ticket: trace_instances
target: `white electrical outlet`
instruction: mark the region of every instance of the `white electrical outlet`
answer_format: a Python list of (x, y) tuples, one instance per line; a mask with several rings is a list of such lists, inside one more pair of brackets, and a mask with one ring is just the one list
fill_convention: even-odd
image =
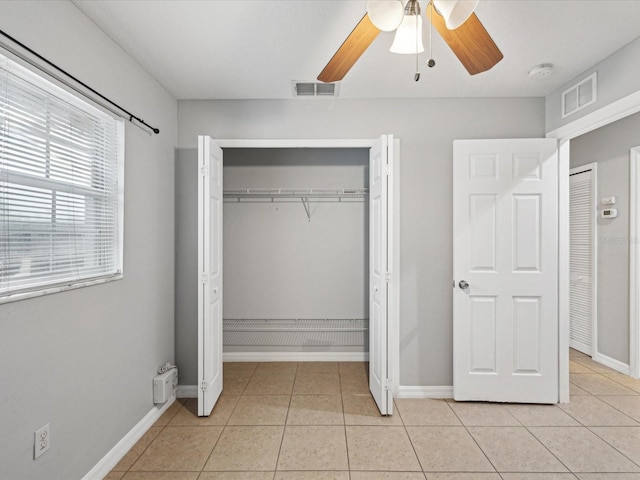
[(50, 444), (50, 424), (48, 423), (39, 429), (35, 431), (34, 455), (34, 459), (36, 459), (49, 450)]

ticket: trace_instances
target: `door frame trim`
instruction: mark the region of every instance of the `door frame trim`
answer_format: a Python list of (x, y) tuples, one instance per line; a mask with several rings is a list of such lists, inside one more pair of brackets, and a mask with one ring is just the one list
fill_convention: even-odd
[(638, 191), (640, 187), (640, 145), (630, 149), (630, 176), (629, 217), (630, 221), (629, 238), (630, 271), (629, 284), (629, 316), (630, 326), (629, 331), (630, 343), (629, 358), (629, 375), (635, 378), (640, 378), (640, 195)]
[[(388, 306), (388, 320), (390, 329), (388, 333), (388, 342), (389, 350), (388, 355), (389, 371), (392, 377), (392, 390), (394, 398), (398, 395), (400, 374), (399, 346), (400, 290), (400, 185), (399, 179), (400, 157), (400, 142), (394, 135), (393, 152), (394, 158), (392, 175), (393, 189), (393, 254), (390, 295)], [(365, 148), (370, 149), (380, 138), (373, 139), (213, 139), (222, 148)]]
[[(559, 284), (558, 300), (559, 318), (559, 403), (568, 403), (570, 398), (569, 385), (569, 267), (569, 185), (568, 175), (570, 160), (570, 140), (576, 137), (631, 115), (640, 111), (640, 90), (631, 94), (560, 127), (546, 132), (546, 137), (558, 139), (559, 168), (558, 172), (559, 178)], [(640, 364), (640, 351), (635, 351), (635, 358), (630, 359), (636, 365)], [(637, 295), (638, 291), (629, 293)], [(639, 268), (636, 261), (635, 269)]]

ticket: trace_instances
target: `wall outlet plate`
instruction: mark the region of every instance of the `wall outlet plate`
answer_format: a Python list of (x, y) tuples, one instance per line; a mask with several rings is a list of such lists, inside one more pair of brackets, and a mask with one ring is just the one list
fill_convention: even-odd
[(34, 460), (38, 458), (47, 451), (49, 450), (50, 444), (50, 424), (48, 423), (39, 429), (35, 431), (34, 446)]

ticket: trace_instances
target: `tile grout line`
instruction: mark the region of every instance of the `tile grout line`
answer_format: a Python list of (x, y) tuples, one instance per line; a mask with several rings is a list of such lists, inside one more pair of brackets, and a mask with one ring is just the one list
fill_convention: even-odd
[[(549, 447), (545, 444), (530, 430), (531, 426), (525, 426), (528, 432), (552, 455), (566, 468), (568, 472), (570, 472), (577, 477), (576, 472), (573, 472), (570, 467), (564, 463), (560, 458), (551, 451)], [(586, 425), (573, 415), (569, 412), (565, 410), (558, 404), (558, 408), (579, 424), (579, 426), (562, 426), (558, 427), (550, 426), (538, 426), (541, 428), (584, 428), (590, 431)], [(587, 391), (588, 395), (593, 397), (601, 401), (598, 396), (580, 387), (582, 390)]]
[(287, 413), (285, 417), (282, 433), (280, 444), (276, 458), (274, 469), (274, 480), (278, 470), (279, 460), (282, 452), (282, 448), (284, 441), (284, 437), (286, 433), (288, 417), (291, 406), (292, 397), (295, 386), (299, 368), (299, 364), (300, 363), (296, 362), (296, 367), (294, 375), (293, 382), (289, 396), (289, 404), (287, 409)]
[(405, 423), (405, 421), (401, 414), (399, 409), (394, 401), (395, 408), (398, 412), (404, 431), (408, 438), (418, 464), (423, 475), (426, 479), (426, 474), (423, 466), (417, 453), (416, 448), (414, 444), (410, 434)]
[(344, 403), (344, 399), (342, 387), (342, 375), (340, 369), (340, 362), (338, 362), (338, 375), (340, 394), (340, 399), (342, 410), (343, 424), (345, 443), (346, 454), (347, 460), (347, 470), (349, 479), (351, 480), (351, 470), (349, 453), (349, 449), (348, 438), (346, 429), (347, 425), (346, 424), (346, 419)]
[[(467, 433), (473, 441), (478, 448), (482, 453), (494, 470), (499, 475), (500, 475), (497, 469), (494, 464), (488, 456), (486, 452), (482, 449), (475, 438), (471, 433), (466, 425), (455, 411), (450, 405), (448, 405), (451, 410)], [(516, 419), (519, 423), (521, 422)]]
[[(532, 437), (547, 451), (569, 472), (575, 476), (575, 472), (573, 472), (570, 467), (564, 463), (560, 458), (551, 451), (549, 447), (542, 442), (529, 428), (537, 428), (533, 427), (524, 425), (523, 426)], [(580, 428), (582, 427), (570, 426), (562, 426), (558, 427), (550, 426), (538, 426), (538, 428)], [(575, 420), (580, 423), (576, 418)], [(557, 473), (563, 473), (562, 471)], [(583, 428), (582, 424), (580, 424)]]
[[(564, 426), (560, 426), (556, 427), (552, 426), (538, 426), (541, 428), (583, 428), (585, 429), (600, 439), (613, 448), (616, 452), (620, 453), (623, 457), (628, 459), (633, 465), (639, 465), (629, 458), (608, 442), (603, 438), (600, 437), (597, 433), (592, 431), (590, 427), (582, 422), (569, 412), (558, 406), (563, 412), (576, 421), (579, 425), (578, 427)], [(540, 443), (570, 472), (575, 476), (576, 472), (574, 472), (543, 443), (534, 433), (530, 431), (530, 426), (524, 426), (535, 439)], [(604, 404), (609, 406), (634, 422), (635, 420), (617, 409), (600, 398), (600, 396), (587, 391), (588, 394)], [(595, 374), (604, 377), (604, 374), (594, 371)], [(577, 473), (583, 473), (582, 471)]]
[[(204, 473), (204, 469), (211, 458), (215, 449), (226, 430), (229, 422), (239, 403), (243, 395), (245, 389), (254, 373), (257, 368), (257, 364), (243, 389), (239, 396), (238, 394), (238, 399), (234, 405), (229, 415), (222, 426), (222, 429), (211, 451), (207, 457), (201, 470), (198, 478)], [(223, 372), (223, 392), (224, 390), (224, 370)], [(218, 402), (220, 399), (218, 397)], [(223, 367), (224, 369), (224, 362)], [(215, 404), (214, 407), (215, 410)]]
[[(604, 442), (612, 448), (618, 453), (628, 460), (634, 465), (640, 467), (640, 463), (635, 461), (630, 458), (616, 447), (604, 438), (599, 435), (588, 427), (585, 427), (588, 431)], [(598, 427), (601, 428), (621, 428), (619, 427)], [(632, 473), (639, 473), (637, 472), (629, 472)], [(624, 428), (630, 428), (628, 427), (621, 427)], [(630, 427), (633, 428), (638, 428), (636, 427)], [(593, 428), (598, 428), (597, 426)]]
[[(226, 430), (229, 421), (235, 410), (236, 409), (242, 395), (240, 395), (228, 417), (225, 421), (221, 431), (208, 456), (204, 463), (199, 476), (204, 473), (204, 469), (211, 458), (215, 449)], [(215, 405), (214, 408), (215, 410)]]
[[(151, 446), (168, 426), (170, 421), (175, 417), (180, 409), (184, 408), (184, 404), (180, 404), (180, 407), (176, 409), (176, 412), (167, 420), (166, 424), (160, 426), (160, 430), (157, 434), (142, 451), (131, 464), (124, 473), (123, 477), (130, 472), (132, 467), (139, 461), (142, 456)], [(135, 445), (135, 444), (125, 453), (125, 457), (131, 450)], [(155, 426), (155, 422), (154, 424), (149, 428), (153, 428)], [(176, 398), (175, 402), (178, 402), (178, 399)], [(149, 430), (142, 435), (144, 436)]]
[[(579, 478), (576, 472), (571, 471), (564, 462), (553, 453), (532, 431), (538, 427), (543, 428), (558, 428), (566, 432), (570, 429), (574, 429), (583, 428), (597, 439), (602, 442), (602, 446), (607, 446), (620, 455), (620, 460), (624, 459), (629, 462), (626, 472), (631, 472), (630, 467), (640, 467), (640, 462), (635, 461), (593, 430), (601, 427), (605, 429), (610, 428), (619, 428), (626, 429), (633, 428), (638, 429), (640, 426), (634, 418), (620, 410), (616, 406), (605, 401), (602, 397), (610, 396), (606, 393), (602, 394), (594, 394), (581, 387), (586, 395), (597, 398), (602, 404), (615, 410), (634, 423), (633, 425), (586, 425), (572, 414), (558, 406), (561, 411), (576, 422), (577, 426), (549, 425), (526, 425), (507, 409), (505, 408), (509, 415), (515, 419), (518, 425), (523, 428), (548, 452), (570, 473), (566, 476), (576, 479)], [(177, 401), (179, 404), (163, 426), (152, 425), (159, 428), (158, 432), (149, 443), (136, 457), (131, 464), (126, 470), (114, 471), (114, 473), (125, 476), (130, 472), (133, 467), (147, 451), (157, 440), (159, 436), (168, 431), (167, 427), (175, 427), (181, 425), (169, 425), (183, 409), (188, 410), (185, 403)], [(258, 363), (247, 380), (243, 387), (238, 400), (233, 406), (229, 414), (223, 424), (221, 432), (208, 456), (199, 472), (198, 478), (205, 474), (204, 468), (211, 458), (213, 452), (219, 443), (222, 436), (229, 425), (230, 419), (237, 410), (240, 399), (248, 397), (245, 393), (251, 379), (256, 377), (260, 363)], [(283, 430), (277, 457), (276, 458), (276, 465), (272, 475), (268, 476), (274, 480), (278, 475), (278, 465), (281, 454), (284, 441), (284, 436), (286, 432), (288, 419), (291, 413), (293, 392), (296, 380), (300, 378), (300, 372), (299, 363), (296, 363), (296, 369), (293, 378), (293, 385), (289, 394), (288, 405), (283, 427)], [(340, 397), (340, 401), (342, 409), (343, 427), (347, 459), (347, 478), (352, 479), (349, 452), (348, 437), (346, 429), (345, 395), (346, 393), (343, 388), (342, 380), (348, 372), (341, 372), (338, 364), (338, 373)], [(459, 416), (452, 407), (450, 402), (446, 402), (448, 408), (458, 420), (467, 433), (472, 439), (474, 443), (480, 450), (494, 470), (493, 474), (498, 478), (504, 480), (511, 473), (527, 473), (525, 472), (499, 472), (494, 464), (476, 440), (469, 429), (475, 425), (467, 425), (461, 421)], [(594, 373), (582, 373), (582, 375), (588, 375), (595, 379), (603, 379), (610, 380), (616, 384), (628, 389), (630, 393), (625, 395), (610, 395), (613, 397), (635, 397), (639, 395), (632, 389), (621, 383), (606, 376), (606, 374), (594, 371)], [(406, 424), (394, 399), (395, 405), (403, 427), (407, 436), (410, 441), (415, 456), (421, 469), (423, 468), (421, 461), (417, 454), (416, 447), (413, 442), (409, 433), (409, 428), (411, 425)], [(422, 478), (429, 479), (427, 472), (422, 471)], [(485, 425), (488, 427), (502, 427), (499, 425)], [(555, 423), (553, 421), (542, 423)], [(379, 425), (385, 428), (386, 425)], [(577, 472), (580, 473), (590, 473), (588, 472)], [(599, 378), (594, 376), (599, 374)], [(617, 441), (614, 437), (613, 442)], [(194, 469), (193, 473), (197, 473)]]
[[(621, 414), (636, 424), (634, 425), (583, 425), (588, 428), (591, 427), (636, 427), (640, 426), (640, 422), (619, 409), (615, 406), (600, 398), (602, 396), (608, 396), (606, 395), (593, 395), (600, 401), (605, 405), (613, 409)], [(616, 397), (623, 397), (626, 395), (609, 395)], [(636, 397), (635, 395), (629, 397)]]
[(620, 393), (596, 393), (590, 392), (584, 387), (577, 384), (570, 380), (570, 384), (571, 383), (585, 391), (590, 394), (596, 396), (604, 395), (619, 396), (640, 396), (640, 393), (639, 393), (612, 379), (609, 379), (605, 374), (599, 373), (586, 374), (584, 373), (574, 373), (570, 375), (580, 375), (597, 376), (615, 384), (621, 388), (628, 390), (628, 392)]

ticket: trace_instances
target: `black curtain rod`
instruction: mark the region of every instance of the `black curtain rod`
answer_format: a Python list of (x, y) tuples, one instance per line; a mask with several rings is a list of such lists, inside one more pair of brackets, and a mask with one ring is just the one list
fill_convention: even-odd
[(39, 59), (60, 72), (67, 77), (78, 83), (91, 92), (126, 114), (131, 122), (135, 121), (147, 127), (155, 134), (159, 134), (159, 129), (151, 126), (142, 119), (134, 115), (130, 112), (97, 91), (71, 74), (66, 71), (33, 50), (4, 31), (0, 30), (0, 34), (13, 42)]

